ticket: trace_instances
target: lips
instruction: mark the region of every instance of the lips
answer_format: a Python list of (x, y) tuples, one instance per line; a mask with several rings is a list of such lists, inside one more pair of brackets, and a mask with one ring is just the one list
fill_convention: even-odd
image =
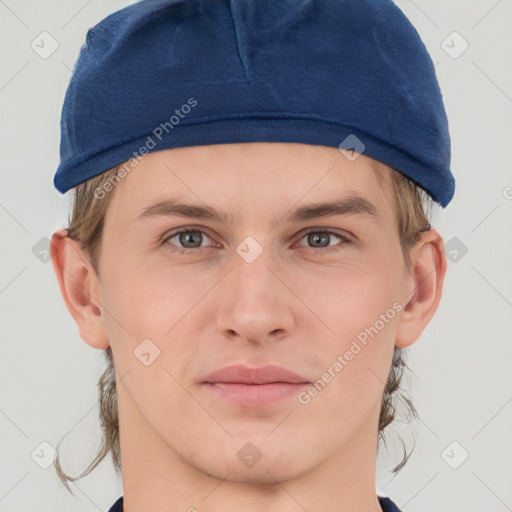
[(206, 391), (224, 399), (240, 408), (266, 408), (277, 404), (286, 399), (290, 399), (310, 384), (307, 379), (283, 367), (272, 365), (268, 365), (254, 369), (244, 365), (234, 365), (222, 368), (207, 375), (202, 383)]
[(233, 365), (222, 368), (211, 373), (204, 377), (203, 383), (228, 383), (251, 384), (256, 385), (276, 383), (286, 383), (295, 384), (308, 383), (308, 380), (292, 371), (280, 366), (274, 365), (268, 365), (256, 368), (251, 368), (244, 365)]

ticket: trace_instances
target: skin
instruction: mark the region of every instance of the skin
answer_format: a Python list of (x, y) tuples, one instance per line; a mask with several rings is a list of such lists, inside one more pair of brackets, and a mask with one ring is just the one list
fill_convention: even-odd
[[(242, 510), (249, 512), (299, 512), (307, 511), (380, 512), (375, 486), (378, 421), (382, 395), (391, 365), (394, 346), (408, 347), (416, 341), (438, 308), (446, 267), (442, 238), (434, 229), (424, 233), (412, 252), (413, 270), (409, 271), (401, 253), (393, 192), (387, 168), (374, 169), (364, 154), (352, 162), (336, 148), (283, 143), (251, 143), (180, 148), (149, 153), (115, 188), (105, 221), (98, 276), (77, 242), (66, 237), (66, 230), (55, 231), (51, 240), (52, 261), (62, 295), (84, 341), (96, 349), (113, 348), (117, 379), (125, 512), (203, 511)], [(315, 383), (366, 327), (373, 325), (395, 302), (402, 308), (360, 351), (305, 405), (295, 396), (261, 409), (238, 407), (215, 395), (199, 383), (207, 373), (229, 364), (244, 363), (252, 367), (272, 363), (288, 368)], [(342, 198), (355, 192), (376, 206), (378, 219), (358, 214), (333, 216), (294, 223), (285, 222), (284, 215), (300, 205)], [(135, 218), (148, 205), (169, 196), (185, 202), (232, 210), (240, 217), (233, 223), (162, 216), (137, 222)], [(160, 349), (160, 355), (147, 367), (134, 354), (135, 348), (147, 337)], [(264, 251), (250, 264), (235, 251), (248, 235), (254, 238)], [(314, 235), (308, 237), (305, 228), (337, 230), (352, 235), (348, 245), (333, 234), (315, 244)], [(262, 455), (253, 467), (246, 467), (236, 454), (249, 441)], [(190, 243), (172, 234), (179, 228), (191, 226), (201, 230)], [(194, 253), (171, 253), (170, 248), (188, 247)]]

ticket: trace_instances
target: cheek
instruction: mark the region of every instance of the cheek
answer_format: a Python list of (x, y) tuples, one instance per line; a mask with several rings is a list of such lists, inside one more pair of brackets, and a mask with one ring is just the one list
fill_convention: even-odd
[[(376, 260), (372, 263), (341, 270), (323, 282), (322, 293), (307, 294), (309, 303), (319, 308), (314, 310), (332, 332), (325, 329), (325, 335), (319, 339), (322, 349), (322, 372), (310, 396), (305, 396), (305, 401), (311, 399), (314, 408), (318, 407), (317, 413), (332, 416), (332, 421), (342, 421), (346, 411), (351, 411), (358, 417), (364, 417), (369, 410), (380, 402), (391, 364), (398, 317), (403, 307), (399, 300), (400, 267), (383, 257), (384, 261)], [(332, 410), (323, 409), (328, 403)]]
[[(162, 389), (171, 392), (176, 384), (171, 375), (181, 375), (181, 365), (186, 365), (190, 358), (197, 351), (196, 333), (191, 331), (199, 319), (194, 314), (194, 309), (205, 292), (205, 283), (193, 283), (186, 274), (178, 272), (162, 277), (162, 273), (143, 265), (133, 265), (128, 261), (118, 260), (116, 265), (110, 265), (104, 273), (102, 284), (102, 299), (105, 311), (105, 324), (120, 376), (130, 373), (130, 382), (139, 382), (130, 391), (135, 396), (151, 395), (151, 389)], [(152, 382), (147, 390), (143, 382)]]
[(124, 337), (129, 336), (133, 345), (147, 338), (154, 339), (155, 343), (160, 344), (172, 335), (172, 330), (183, 317), (194, 308), (205, 291), (205, 282), (194, 281), (194, 275), (179, 269), (169, 270), (169, 266), (157, 266), (136, 259), (120, 258), (115, 263), (112, 257), (112, 263), (107, 266), (102, 281), (102, 298), (104, 306), (107, 311), (105, 321), (113, 335), (119, 331)]
[[(309, 417), (322, 418), (323, 424), (330, 425), (326, 432), (333, 436), (349, 436), (357, 431), (373, 412), (380, 411), (380, 404), (389, 373), (394, 347), (394, 325), (391, 321), (379, 330), (380, 324), (359, 328), (362, 324), (352, 317), (345, 325), (350, 324), (346, 332), (338, 337), (334, 346), (324, 345), (323, 372), (318, 375), (312, 386), (306, 389), (300, 401), (308, 412)], [(355, 333), (354, 337), (348, 334), (348, 329)]]
[(192, 411), (195, 403), (184, 388), (189, 384), (183, 380), (183, 368), (196, 351), (193, 333), (188, 334), (183, 330), (188, 326), (186, 314), (197, 301), (193, 291), (188, 290), (185, 295), (161, 279), (147, 279), (142, 270), (132, 274), (119, 272), (118, 276), (111, 275), (105, 282), (104, 304), (106, 311), (105, 322), (115, 360), (117, 379), (122, 379), (122, 386), (118, 386), (118, 393), (126, 414), (137, 422), (142, 417), (154, 428), (171, 436), (179, 435), (180, 421), (176, 411)]
[(400, 285), (402, 277), (391, 265), (380, 265), (377, 261), (373, 267), (369, 265), (342, 269), (336, 273), (332, 273), (329, 278), (318, 280), (316, 287), (304, 282), (303, 295), (321, 320), (326, 323), (325, 337), (336, 339), (343, 345), (348, 340), (359, 336), (364, 343), (365, 332), (375, 326), (384, 337), (394, 331), (396, 321), (399, 311), (405, 307), (401, 304)]

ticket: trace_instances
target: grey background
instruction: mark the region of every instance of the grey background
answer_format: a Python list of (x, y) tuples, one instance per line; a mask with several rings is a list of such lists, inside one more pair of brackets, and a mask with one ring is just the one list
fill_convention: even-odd
[[(452, 138), (452, 168), (457, 182), (455, 198), (446, 210), (436, 209), (432, 223), (444, 237), (450, 260), (440, 308), (418, 342), (410, 349), (409, 360), (413, 373), (405, 380), (421, 420), (392, 426), (388, 432), (389, 449), (382, 448), (378, 460), (377, 491), (392, 498), (404, 511), (497, 512), (512, 510), (512, 338), (512, 142), (512, 0), (396, 0), (418, 30), (435, 63), (448, 114)], [(78, 474), (93, 459), (100, 437), (97, 415), (97, 380), (104, 366), (103, 354), (85, 344), (63, 302), (51, 265), (44, 251), (52, 232), (66, 225), (69, 197), (54, 190), (52, 180), (58, 162), (60, 108), (71, 71), (88, 28), (110, 13), (133, 2), (88, 0), (0, 0), (0, 35), (2, 59), (0, 74), (1, 143), (0, 220), (1, 231), (0, 304), (1, 345), (0, 408), (1, 450), (0, 511), (106, 511), (122, 493), (121, 479), (115, 475), (109, 459), (90, 475), (71, 485), (77, 498), (68, 494), (58, 479), (52, 466), (44, 470), (36, 461), (43, 461), (51, 451), (43, 442), (54, 447), (64, 437), (61, 449), (66, 469)], [(30, 47), (45, 30), (59, 43), (55, 53), (44, 59)], [(409, 450), (415, 446), (410, 460), (394, 480), (388, 470), (401, 460), (400, 446), (392, 437), (401, 433)], [(470, 44), (467, 50), (455, 59), (444, 50), (458, 53), (462, 47), (455, 30)]]

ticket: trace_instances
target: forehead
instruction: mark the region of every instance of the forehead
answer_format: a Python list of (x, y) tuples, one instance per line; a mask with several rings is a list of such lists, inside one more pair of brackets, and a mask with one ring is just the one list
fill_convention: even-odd
[(393, 193), (388, 167), (362, 154), (353, 162), (336, 148), (305, 144), (263, 142), (184, 147), (154, 152), (144, 156), (134, 169), (116, 185), (107, 215), (134, 220), (149, 206), (159, 201), (171, 200), (197, 204), (218, 205), (224, 207), (230, 204), (230, 210), (238, 212), (235, 221), (244, 215), (260, 215), (269, 211), (284, 212), (301, 203), (309, 203), (357, 195), (371, 203), (381, 215), (386, 215), (386, 210), (392, 209), (390, 198)]

